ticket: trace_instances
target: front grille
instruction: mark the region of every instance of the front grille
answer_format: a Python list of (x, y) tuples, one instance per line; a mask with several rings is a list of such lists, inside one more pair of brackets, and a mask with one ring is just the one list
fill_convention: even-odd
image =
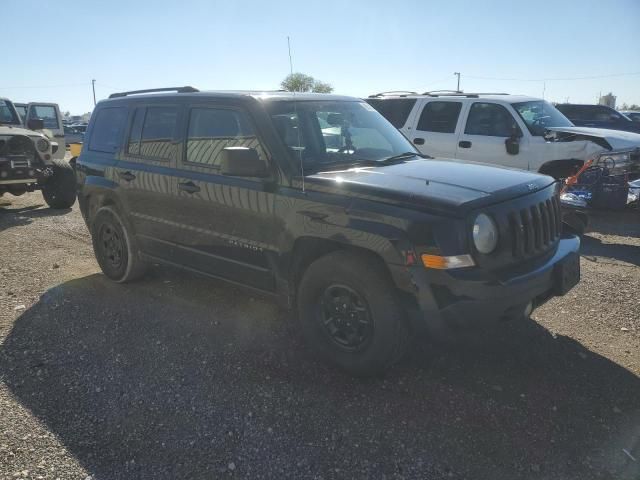
[(531, 257), (544, 252), (551, 246), (556, 243), (561, 234), (562, 224), (559, 198), (555, 195), (543, 201), (519, 210), (510, 212), (508, 216), (511, 236), (512, 255), (517, 258), (524, 258)]

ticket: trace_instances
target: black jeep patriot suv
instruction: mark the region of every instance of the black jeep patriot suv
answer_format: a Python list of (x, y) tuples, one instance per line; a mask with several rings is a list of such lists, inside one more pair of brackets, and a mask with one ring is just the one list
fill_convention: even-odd
[(422, 157), (406, 138), (369, 105), (359, 99), (331, 95), (276, 92), (200, 92), (191, 87), (119, 93), (96, 105), (77, 166), (80, 208), (92, 235), (95, 254), (104, 274), (118, 283), (140, 278), (149, 262), (170, 264), (273, 294), (296, 310), (305, 336), (324, 358), (355, 374), (377, 373), (401, 357), (412, 329), (421, 326), (435, 332), (460, 324), (523, 317), (553, 295), (563, 295), (579, 281), (578, 238), (562, 235), (557, 183), (550, 177), (523, 171)]

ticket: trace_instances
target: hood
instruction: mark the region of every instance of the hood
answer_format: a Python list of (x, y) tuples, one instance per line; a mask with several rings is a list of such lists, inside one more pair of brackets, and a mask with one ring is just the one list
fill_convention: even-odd
[(477, 163), (445, 159), (421, 159), (402, 163), (377, 167), (363, 167), (339, 171), (323, 172), (307, 176), (305, 179), (309, 188), (325, 192), (348, 194), (390, 203), (409, 204), (422, 210), (441, 212), (459, 216), (472, 209), (482, 207), (532, 193), (547, 187), (556, 181), (552, 178), (547, 176), (520, 170), (499, 167)]
[(598, 128), (582, 127), (547, 127), (548, 131), (572, 134), (571, 138), (566, 135), (559, 137), (559, 141), (583, 140), (590, 140), (609, 150), (622, 150), (640, 147), (640, 134), (631, 132)]
[(0, 124), (0, 136), (4, 136), (23, 135), (28, 136), (34, 138), (40, 138), (44, 136), (44, 134), (18, 126)]

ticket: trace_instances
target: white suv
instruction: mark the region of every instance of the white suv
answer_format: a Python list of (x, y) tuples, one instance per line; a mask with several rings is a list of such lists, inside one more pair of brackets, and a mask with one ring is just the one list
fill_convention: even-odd
[(640, 134), (596, 128), (576, 127), (550, 103), (536, 98), (504, 94), (468, 94), (457, 92), (428, 92), (422, 95), (411, 92), (387, 92), (370, 96), (366, 100), (412, 141), (422, 153), (437, 157), (447, 157), (536, 171), (560, 178), (573, 174), (586, 160), (592, 159), (608, 167), (611, 174), (630, 173), (632, 177), (640, 175)]

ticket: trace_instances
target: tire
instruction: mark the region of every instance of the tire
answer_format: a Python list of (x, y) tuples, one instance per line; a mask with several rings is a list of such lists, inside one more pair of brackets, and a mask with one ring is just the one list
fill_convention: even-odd
[(138, 247), (134, 236), (113, 207), (107, 206), (99, 209), (96, 213), (91, 225), (92, 242), (95, 256), (101, 269), (106, 276), (117, 283), (127, 283), (141, 278), (146, 271), (148, 265), (140, 259)]
[[(380, 374), (402, 358), (407, 348), (409, 335), (405, 314), (396, 297), (394, 286), (382, 268), (368, 256), (351, 252), (339, 251), (325, 255), (311, 264), (305, 272), (298, 289), (297, 300), (298, 315), (303, 335), (308, 342), (324, 360), (356, 376), (370, 376)], [(356, 329), (350, 319), (360, 319)]]
[(45, 202), (53, 209), (65, 209), (69, 208), (75, 203), (76, 197), (76, 186), (75, 173), (72, 166), (64, 160), (53, 159), (53, 174), (43, 186), (42, 191)]

